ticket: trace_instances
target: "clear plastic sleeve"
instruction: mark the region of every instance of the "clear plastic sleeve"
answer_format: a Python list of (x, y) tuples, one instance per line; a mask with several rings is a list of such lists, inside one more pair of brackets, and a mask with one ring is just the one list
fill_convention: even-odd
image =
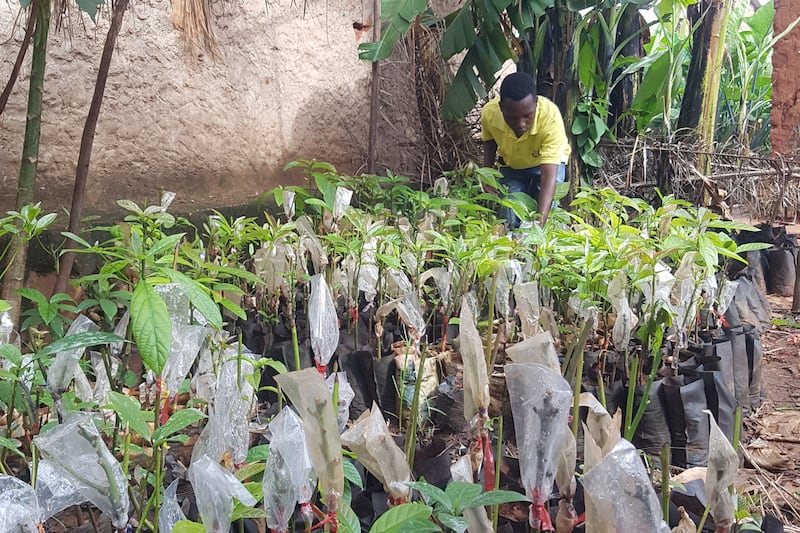
[(537, 334), (540, 328), (539, 325), (540, 307), (538, 282), (528, 282), (524, 283), (516, 284), (513, 289), (517, 310), (521, 323), (522, 334), (525, 339)]
[(568, 420), (572, 403), (572, 391), (569, 385), (559, 373), (543, 365), (533, 363), (521, 364), (514, 363), (506, 365), (505, 369), (518, 448), (520, 452), (520, 464), (521, 478), (527, 495), (533, 503), (531, 514), (531, 525), (541, 528), (549, 522), (549, 517), (543, 508), (550, 495), (558, 467), (560, 450), (564, 440), (564, 433), (569, 431)]
[(206, 456), (202, 456), (197, 460), (192, 462), (188, 472), (188, 477), (192, 485), (196, 498), (198, 510), (205, 526), (207, 533), (227, 533), (230, 528), (234, 504), (233, 499), (237, 499), (240, 503), (246, 506), (252, 506), (256, 505), (256, 500), (235, 477), (216, 462)]
[(159, 521), (158, 525), (159, 533), (171, 533), (178, 522), (187, 519), (177, 500), (177, 490), (180, 479), (175, 479), (167, 488), (164, 493), (163, 500), (159, 513)]
[(252, 363), (244, 357), (252, 359), (253, 355), (242, 346), (242, 359), (238, 362), (238, 344), (223, 351), (223, 363), (219, 374), (212, 416), (220, 421), (219, 427), (223, 428), (225, 444), (230, 451), (235, 464), (240, 464), (245, 461), (250, 443), (250, 433), (249, 429), (250, 417), (254, 404), (254, 387), (245, 377), (255, 372)]
[(386, 294), (392, 298), (399, 298), (413, 291), (413, 287), (407, 276), (402, 272), (392, 268), (388, 268), (385, 273), (386, 277)]
[(472, 421), (476, 414), (487, 411), (490, 401), (490, 394), (487, 370), (483, 347), (480, 335), (477, 329), (473, 307), (467, 295), (462, 300), (460, 316), (460, 350), (464, 368), (464, 413), (467, 421)]
[(404, 454), (392, 438), (380, 409), (373, 403), (372, 409), (364, 413), (353, 426), (341, 435), (342, 443), (357, 455), (358, 459), (370, 473), (374, 475), (383, 485), (385, 489), (395, 501), (409, 501), (411, 492), (407, 484), (411, 479), (411, 473)]
[(586, 493), (590, 495), (593, 502), (602, 508), (612, 510), (610, 516), (606, 515), (605, 520), (612, 522), (618, 533), (637, 531), (659, 533), (670, 533), (669, 527), (663, 522), (660, 503), (637, 451), (631, 443), (623, 439), (618, 441), (612, 450), (604, 459), (585, 474), (583, 480)]
[(575, 493), (576, 487), (575, 473), (577, 457), (577, 445), (576, 440), (571, 431), (565, 431), (562, 444), (559, 448), (558, 465), (556, 476), (556, 484), (562, 497), (571, 500)]
[(332, 213), (334, 220), (338, 222), (344, 216), (345, 212), (349, 206), (353, 195), (353, 191), (344, 187), (340, 186), (336, 189)]
[(705, 482), (706, 497), (709, 503), (710, 512), (718, 528), (730, 528), (735, 522), (735, 498), (729, 489), (735, 482), (739, 462), (737, 453), (717, 424), (709, 410), (705, 410), (710, 422), (709, 449), (709, 456)]
[(0, 533), (38, 533), (37, 525), (40, 513), (37, 499), (33, 489), (30, 485), (15, 477), (0, 474)]
[(435, 267), (424, 271), (420, 277), (420, 285), (424, 285), (428, 279), (433, 279), (439, 293), (442, 304), (446, 305), (449, 304), (450, 300), (451, 285), (452, 277), (449, 271), (443, 267)]
[[(300, 245), (301, 253), (298, 255), (303, 255), (307, 252), (311, 258), (313, 264), (316, 271), (319, 272), (322, 266), (327, 265), (328, 262), (327, 255), (317, 235), (312, 222), (307, 216), (302, 216), (297, 219), (295, 224), (300, 237)], [(301, 267), (306, 268), (303, 261)]]
[(541, 364), (560, 373), (561, 368), (555, 346), (554, 340), (549, 331), (544, 331), (530, 336), (521, 342), (506, 347), (506, 353), (514, 363), (534, 363)]
[[(474, 507), (464, 511), (464, 517), (468, 520), (469, 526), (467, 530), (470, 533), (488, 533), (492, 532), (492, 524), (487, 515), (485, 507)], [(463, 456), (451, 466), (451, 476), (454, 481), (458, 481), (474, 483), (474, 478), (469, 456)]]
[(162, 373), (162, 377), (168, 393), (171, 397), (176, 395), (179, 388), (194, 362), (204, 341), (205, 331), (204, 326), (184, 325), (173, 330), (173, 338), (169, 354)]
[[(61, 352), (57, 354), (47, 373), (47, 390), (52, 393), (57, 394), (63, 393), (68, 387), (75, 375), (78, 368), (78, 362), (85, 349), (79, 348), (77, 349)], [(83, 315), (78, 315), (73, 321), (64, 337), (80, 333), (99, 330), (98, 326), (87, 317)]]
[(165, 302), (170, 319), (173, 332), (177, 331), (179, 327), (190, 323), (190, 301), (189, 297), (180, 284), (174, 283), (160, 284), (154, 286), (155, 291), (159, 294)]
[(621, 270), (613, 280), (609, 283), (607, 291), (609, 299), (616, 313), (616, 318), (612, 331), (612, 339), (614, 343), (614, 347), (621, 352), (627, 349), (632, 335), (638, 323), (638, 319), (634, 314), (631, 308), (626, 292), (627, 276), (625, 272)]
[(113, 525), (118, 528), (124, 527), (128, 521), (129, 498), (128, 493), (128, 482), (119, 463), (107, 448), (93, 420), (91, 415), (73, 413), (68, 416), (63, 423), (38, 436), (34, 440), (44, 459), (49, 460), (55, 469), (65, 476), (69, 476), (84, 497), (93, 503), (104, 513), (110, 517)]
[(609, 453), (614, 446), (621, 438), (621, 432), (622, 414), (619, 409), (612, 418), (594, 395), (588, 392), (582, 392), (579, 399), (580, 406), (588, 408), (586, 423), (587, 428), (594, 441), (600, 449), (603, 457)]
[(88, 500), (80, 491), (78, 486), (74, 483), (72, 477), (64, 473), (47, 460), (43, 459), (37, 464), (36, 493), (37, 499), (40, 503), (40, 515), (39, 520), (43, 522), (65, 509)]
[(348, 422), (350, 405), (355, 397), (355, 393), (347, 378), (346, 372), (339, 372), (329, 375), (326, 379), (326, 383), (331, 394), (334, 389), (336, 380), (338, 379), (339, 385), (338, 390), (337, 421), (340, 433), (344, 431)]
[(322, 274), (317, 274), (311, 277), (311, 292), (308, 304), (309, 325), (311, 336), (311, 346), (316, 359), (322, 365), (327, 365), (338, 345), (339, 339), (338, 317), (335, 304), (330, 290)]
[(281, 374), (275, 378), (282, 390), (293, 404), (303, 420), (303, 426), (315, 471), (319, 477), (323, 492), (327, 496), (334, 492), (337, 497), (342, 495), (344, 484), (341, 444), (336, 420), (330, 415), (334, 412), (331, 398), (324, 380), (313, 367), (302, 370)]

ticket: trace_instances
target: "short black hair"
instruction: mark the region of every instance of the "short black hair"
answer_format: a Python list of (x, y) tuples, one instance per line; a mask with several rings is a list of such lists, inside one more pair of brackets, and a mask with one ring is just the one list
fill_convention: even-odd
[(537, 93), (536, 84), (533, 78), (528, 74), (524, 72), (516, 72), (507, 76), (503, 81), (500, 87), (500, 100), (507, 100), (520, 101), (524, 99), (529, 95), (536, 97)]

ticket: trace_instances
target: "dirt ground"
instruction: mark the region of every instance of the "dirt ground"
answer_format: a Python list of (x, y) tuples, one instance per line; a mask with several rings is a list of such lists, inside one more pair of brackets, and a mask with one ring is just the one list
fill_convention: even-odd
[(796, 322), (800, 317), (791, 314), (792, 298), (769, 295), (768, 299), (771, 305), (774, 325), (761, 336), (764, 353), (764, 375), (768, 398), (756, 412), (744, 421), (743, 448), (744, 468), (740, 470), (739, 489), (751, 511), (761, 514), (768, 512), (782, 519), (788, 532), (800, 532), (800, 325)]

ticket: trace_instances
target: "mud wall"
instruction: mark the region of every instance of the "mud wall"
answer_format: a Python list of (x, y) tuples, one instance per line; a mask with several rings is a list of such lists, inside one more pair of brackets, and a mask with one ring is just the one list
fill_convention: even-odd
[[(368, 20), (373, 2), (356, 0), (232, 0), (214, 1), (214, 27), (219, 43), (220, 59), (188, 51), (170, 21), (170, 0), (133, 0), (125, 17), (115, 52), (95, 139), (88, 186), (87, 211), (101, 213), (112, 209), (115, 199), (156, 200), (160, 188), (178, 192), (177, 207), (186, 213), (196, 208), (231, 206), (252, 202), (264, 189), (299, 179), (280, 170), (287, 162), (300, 157), (330, 161), (346, 173), (364, 168), (367, 150), (370, 65), (359, 60), (353, 22)], [(109, 12), (99, 14), (97, 27), (73, 6), (65, 20), (51, 28), (46, 75), (37, 196), (49, 210), (69, 205), (81, 135), (109, 22)], [(23, 138), (30, 62), (26, 61), (6, 110), (0, 118), (0, 210), (13, 206)], [(0, 3), (0, 83), (6, 83), (24, 31), (17, 0)], [(381, 128), (381, 164), (399, 173), (413, 173), (414, 129)], [(400, 80), (393, 84), (400, 92), (410, 80)], [(392, 121), (405, 112), (393, 110)]]
[[(800, 126), (800, 85), (797, 80), (796, 68), (800, 59), (800, 27), (796, 27), (775, 45), (772, 58), (773, 66), (773, 85), (771, 121), (771, 142), (774, 153), (788, 154), (800, 149), (800, 135), (797, 130)], [(774, 33), (778, 34), (787, 28), (800, 14), (800, 0), (775, 0), (776, 15), (774, 21)]]

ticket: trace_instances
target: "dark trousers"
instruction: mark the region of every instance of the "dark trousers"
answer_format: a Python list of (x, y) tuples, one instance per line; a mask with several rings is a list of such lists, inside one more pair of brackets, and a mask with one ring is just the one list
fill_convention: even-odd
[[(510, 167), (500, 167), (499, 169), (503, 177), (499, 181), (508, 189), (508, 193), (523, 192), (531, 196), (534, 200), (538, 202), (540, 187), (541, 171), (539, 167), (534, 167), (523, 169), (514, 169)], [(502, 208), (501, 216), (508, 222), (509, 227), (516, 228), (520, 226), (520, 221), (511, 208)], [(556, 183), (561, 183), (565, 182), (566, 176), (566, 164), (560, 164), (557, 171)]]

